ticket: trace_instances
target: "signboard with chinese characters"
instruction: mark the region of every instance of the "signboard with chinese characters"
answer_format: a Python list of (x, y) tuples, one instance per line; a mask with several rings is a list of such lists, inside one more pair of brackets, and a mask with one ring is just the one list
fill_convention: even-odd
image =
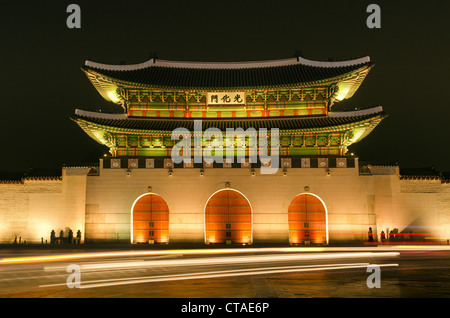
[(244, 92), (208, 92), (207, 95), (207, 102), (208, 106), (217, 105), (226, 105), (224, 106), (231, 105), (241, 105), (245, 106), (246, 102), (246, 93)]

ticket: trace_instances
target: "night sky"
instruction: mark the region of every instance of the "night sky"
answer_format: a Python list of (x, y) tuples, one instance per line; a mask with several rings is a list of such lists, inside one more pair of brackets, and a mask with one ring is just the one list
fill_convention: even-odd
[[(108, 150), (90, 138), (69, 118), (78, 109), (108, 112), (114, 111), (121, 112), (121, 108), (102, 99), (80, 68), (86, 60), (115, 64), (121, 63), (132, 64), (147, 61), (155, 52), (158, 58), (172, 60), (226, 62), (291, 58), (298, 52), (305, 58), (316, 60), (346, 60), (369, 55), (375, 66), (352, 99), (334, 105), (333, 111), (369, 108), (381, 105), (389, 115), (368, 137), (349, 148), (362, 160), (380, 164), (396, 163), (405, 168), (434, 166), (441, 171), (450, 171), (450, 106), (448, 101), (450, 64), (449, 22), (450, 2), (446, 1), (336, 1), (233, 1), (135, 1), (59, 1), (1, 1), (1, 75), (2, 96), (0, 123), (1, 143), (0, 171), (22, 171), (31, 167), (59, 169), (63, 164), (78, 165), (94, 162)], [(377, 3), (381, 8), (381, 29), (369, 29), (365, 23), (369, 14), (365, 10), (370, 3)], [(68, 29), (66, 8), (71, 2), (81, 6), (81, 29)]]

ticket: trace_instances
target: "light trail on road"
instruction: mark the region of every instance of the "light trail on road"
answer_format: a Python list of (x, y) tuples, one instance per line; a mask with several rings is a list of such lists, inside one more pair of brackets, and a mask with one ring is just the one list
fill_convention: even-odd
[[(146, 277), (139, 277), (118, 279), (96, 280), (83, 282), (83, 283), (79, 288), (83, 289), (88, 288), (111, 287), (111, 286), (158, 282), (167, 281), (219, 278), (258, 275), (283, 274), (298, 272), (313, 271), (336, 270), (347, 269), (366, 268), (371, 264), (367, 263), (357, 263), (355, 264), (338, 264), (316, 265), (293, 266), (275, 267), (256, 269), (244, 269), (221, 271), (215, 271), (196, 273), (191, 273), (171, 275), (154, 276)], [(64, 284), (52, 284), (48, 285), (42, 285), (38, 287), (52, 287), (66, 285)], [(395, 267), (399, 264), (384, 264), (376, 266), (383, 267)]]
[[(81, 270), (103, 270), (129, 268), (139, 268), (165, 266), (169, 267), (180, 266), (218, 265), (247, 264), (266, 262), (288, 262), (306, 260), (319, 260), (342, 259), (378, 257), (395, 257), (401, 254), (397, 252), (377, 252), (379, 253), (367, 252), (364, 253), (358, 252), (352, 253), (324, 253), (308, 255), (303, 254), (279, 255), (275, 254), (263, 255), (215, 257), (213, 258), (204, 258), (184, 259), (181, 261), (177, 259), (163, 260), (158, 260), (131, 262), (123, 262), (90, 264), (82, 265), (80, 266)], [(65, 270), (66, 267), (59, 266), (57, 267), (45, 267), (45, 271), (56, 270)]]
[[(157, 250), (81, 251), (74, 254), (64, 253), (51, 255), (25, 254), (3, 259), (15, 261), (0, 264), (0, 296), (9, 297), (131, 297), (184, 297), (183, 290), (187, 290), (195, 297), (218, 297), (234, 295), (249, 297), (296, 297), (303, 295), (335, 296), (384, 295), (387, 290), (394, 298), (405, 293), (417, 295), (416, 289), (408, 290), (403, 287), (405, 280), (409, 286), (418, 286), (417, 281), (423, 276), (432, 282), (436, 274), (440, 279), (436, 294), (447, 295), (447, 276), (450, 260), (450, 250), (445, 246), (385, 246), (381, 248), (353, 247), (323, 247), (311, 249), (307, 247), (275, 248), (217, 248), (204, 250), (197, 255), (198, 249), (186, 250)], [(367, 288), (366, 282), (378, 265), (382, 270), (383, 293)], [(37, 261), (40, 257), (57, 256), (58, 261)], [(305, 286), (309, 286), (310, 294), (305, 292)], [(79, 288), (71, 288), (75, 282)], [(354, 285), (357, 290), (349, 289)]]
[[(117, 275), (119, 270), (121, 276), (131, 273), (135, 274), (137, 269), (148, 269), (153, 270), (160, 268), (173, 270), (180, 267), (186, 272), (167, 275), (160, 275), (133, 277), (117, 277), (98, 280), (83, 280), (80, 288), (106, 287), (110, 286), (167, 281), (218, 278), (244, 276), (281, 274), (309, 271), (333, 270), (357, 268), (367, 268), (370, 263), (354, 263), (286, 265), (280, 266), (284, 264), (295, 263), (299, 261), (313, 261), (320, 262), (334, 260), (388, 258), (398, 257), (401, 253), (395, 252), (355, 252), (351, 253), (321, 253), (305, 254), (301, 253), (293, 254), (275, 254), (238, 256), (228, 255), (220, 257), (208, 257), (180, 259), (156, 259), (145, 261), (135, 261), (97, 263), (79, 264), (80, 273), (93, 273), (97, 275), (104, 273)], [(43, 268), (47, 272), (66, 271), (67, 266), (48, 266)], [(39, 287), (53, 287), (67, 285), (65, 283), (39, 285)], [(233, 269), (219, 270), (218, 266), (226, 266)], [(385, 264), (382, 266), (398, 266), (398, 264)], [(242, 266), (258, 266), (251, 268), (242, 268)], [(268, 265), (279, 262), (279, 266)], [(203, 271), (206, 266), (210, 271)]]
[(6, 258), (0, 259), (0, 265), (33, 263), (46, 262), (54, 262), (86, 259), (101, 258), (134, 257), (156, 256), (169, 255), (208, 255), (215, 254), (219, 255), (228, 254), (274, 253), (307, 253), (330, 252), (345, 252), (370, 251), (375, 252), (388, 251), (417, 250), (426, 251), (445, 250), (450, 251), (450, 246), (417, 246), (419, 245), (410, 246), (406, 245), (400, 246), (389, 245), (391, 246), (367, 247), (295, 247), (273, 248), (228, 248), (206, 249), (162, 250), (128, 251), (101, 252), (83, 253), (78, 253), (55, 255), (27, 256), (23, 257)]
[(196, 249), (174, 250), (127, 251), (91, 253), (81, 253), (58, 255), (35, 256), (27, 257), (6, 258), (0, 259), (0, 264), (11, 264), (24, 263), (43, 262), (64, 261), (77, 259), (92, 258), (124, 257), (148, 256), (159, 255), (196, 255), (219, 254), (257, 253), (270, 252), (323, 252), (324, 248), (302, 248), (291, 247), (287, 248), (248, 248), (210, 249)]

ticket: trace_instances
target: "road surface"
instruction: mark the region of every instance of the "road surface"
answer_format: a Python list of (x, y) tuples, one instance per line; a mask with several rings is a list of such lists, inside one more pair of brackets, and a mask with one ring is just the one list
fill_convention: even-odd
[(188, 299), (203, 298), (315, 298), (319, 297), (362, 298), (416, 298), (450, 297), (450, 249), (446, 246), (389, 246), (384, 247), (336, 248), (264, 248), (189, 250), (135, 250), (72, 252), (57, 252), (42, 251), (38, 253), (24, 250), (20, 253), (2, 250), (0, 264), (0, 298), (184, 298)]

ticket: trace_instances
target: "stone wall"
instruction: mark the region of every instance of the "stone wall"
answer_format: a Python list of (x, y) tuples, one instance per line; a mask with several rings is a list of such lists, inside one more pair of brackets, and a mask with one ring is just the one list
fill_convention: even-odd
[(209, 198), (217, 191), (225, 188), (225, 184), (229, 183), (231, 188), (239, 191), (249, 200), (253, 213), (253, 242), (288, 242), (288, 208), (291, 201), (298, 195), (305, 192), (305, 187), (309, 187), (309, 192), (318, 196), (324, 201), (328, 212), (330, 240), (342, 240), (349, 241), (366, 239), (369, 226), (376, 228), (376, 219), (373, 194), (371, 190), (370, 178), (360, 178), (357, 168), (331, 168), (329, 176), (323, 168), (289, 168), (285, 177), (280, 169), (276, 175), (261, 175), (259, 169), (255, 169), (255, 176), (252, 176), (249, 168), (207, 168), (201, 177), (200, 169), (188, 168), (173, 169), (173, 175), (169, 176), (168, 169), (132, 169), (130, 174), (126, 169), (100, 169), (100, 176), (88, 176), (86, 208), (86, 240), (95, 242), (106, 241), (129, 242), (131, 237), (131, 208), (136, 199), (151, 187), (151, 192), (161, 195), (169, 205), (170, 217), (169, 224), (170, 242), (204, 242), (204, 209)]
[(20, 182), (11, 183), (5, 182), (0, 183), (0, 243), (13, 243), (15, 239), (22, 242), (33, 243), (41, 243), (41, 239), (50, 243), (50, 232), (55, 229), (57, 237), (62, 229), (66, 237), (70, 228), (75, 234), (79, 230), (84, 231), (84, 224), (87, 168), (63, 168), (62, 178), (34, 178), (24, 179)]
[(0, 243), (12, 243), (16, 237), (31, 243), (41, 243), (41, 238), (49, 240), (50, 231), (54, 229), (58, 235), (62, 229), (66, 237), (69, 227), (75, 234), (79, 229), (87, 242), (130, 242), (132, 229), (131, 210), (136, 198), (150, 191), (159, 195), (167, 202), (170, 211), (169, 230), (169, 242), (204, 242), (204, 211), (207, 201), (215, 192), (226, 188), (226, 184), (242, 193), (249, 200), (253, 214), (253, 242), (288, 243), (288, 206), (297, 195), (307, 192), (317, 195), (325, 204), (328, 220), (328, 234), (330, 242), (366, 241), (368, 230), (371, 226), (377, 240), (381, 231), (388, 232), (393, 229), (426, 235), (415, 236), (417, 240), (431, 239), (446, 240), (450, 234), (450, 185), (437, 180), (400, 180), (397, 168), (372, 169), (372, 173), (360, 174), (357, 168), (330, 168), (328, 173), (324, 168), (288, 168), (285, 177), (281, 169), (274, 175), (261, 175), (257, 168), (253, 177), (249, 168), (206, 168), (202, 177), (198, 168), (175, 168), (171, 177), (167, 169), (155, 168), (124, 169), (100, 168), (98, 175), (88, 175), (88, 167), (63, 168), (62, 178), (45, 180), (27, 179), (17, 183), (0, 183)]
[(225, 188), (226, 184), (242, 193), (250, 202), (253, 214), (253, 242), (288, 242), (288, 208), (291, 201), (298, 195), (307, 191), (320, 197), (326, 206), (328, 219), (328, 232), (330, 241), (366, 241), (369, 227), (371, 227), (377, 240), (381, 231), (388, 232), (396, 227), (400, 232), (410, 230), (414, 233), (429, 233), (429, 235), (416, 237), (422, 240), (426, 238), (444, 239), (444, 228), (448, 225), (450, 198), (449, 186), (442, 183), (438, 180), (422, 180), (415, 184), (400, 179), (398, 167), (374, 167), (370, 174), (359, 174), (358, 168), (331, 168), (329, 175), (325, 169), (317, 168), (289, 168), (285, 177), (281, 170), (272, 175), (261, 175), (259, 169), (255, 169), (255, 177), (248, 168), (207, 168), (201, 177), (199, 168), (181, 168), (173, 170), (173, 175), (169, 176), (168, 169), (130, 169), (127, 174), (127, 169), (100, 169), (100, 175), (88, 177), (86, 215), (86, 225), (87, 239), (94, 242), (106, 241), (129, 242), (131, 238), (131, 208), (137, 198), (148, 191), (162, 196), (168, 204), (170, 213), (169, 232), (170, 242), (204, 242), (204, 209), (209, 198), (217, 191)]

